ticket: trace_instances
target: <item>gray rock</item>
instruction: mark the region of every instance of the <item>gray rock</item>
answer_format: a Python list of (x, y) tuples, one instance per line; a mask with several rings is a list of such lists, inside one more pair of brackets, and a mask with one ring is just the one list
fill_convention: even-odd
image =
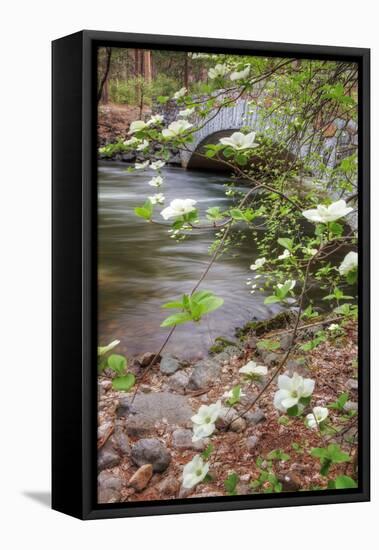
[(189, 380), (188, 387), (193, 390), (204, 389), (211, 386), (218, 378), (220, 374), (221, 368), (220, 364), (216, 361), (212, 360), (204, 360), (196, 364), (192, 373)]
[(186, 373), (182, 371), (178, 371), (169, 378), (168, 383), (169, 388), (179, 393), (184, 393), (185, 389), (188, 384), (189, 380), (189, 375)]
[(344, 406), (344, 410), (348, 412), (351, 411), (357, 411), (358, 409), (358, 403), (349, 400), (349, 401), (346, 402)]
[(181, 364), (179, 360), (173, 356), (171, 355), (163, 355), (161, 359), (160, 366), (160, 371), (164, 374), (169, 375), (173, 374), (180, 368)]
[(120, 492), (113, 489), (105, 488), (107, 489), (102, 489), (98, 490), (98, 502), (101, 504), (107, 504), (120, 502), (121, 497), (121, 493)]
[(193, 434), (192, 430), (186, 429), (178, 429), (173, 432), (172, 437), (172, 446), (177, 449), (193, 449), (201, 451), (205, 449), (207, 445), (207, 441), (203, 439), (192, 443), (192, 438)]
[(162, 472), (166, 470), (171, 460), (171, 456), (165, 445), (160, 440), (152, 438), (140, 439), (132, 448), (131, 455), (132, 460), (136, 465), (141, 466), (147, 464), (151, 464), (154, 472)]
[(131, 396), (121, 397), (117, 411), (118, 417), (126, 417), (125, 425), (127, 434), (133, 436), (139, 437), (145, 435), (155, 430), (155, 423), (166, 419), (169, 424), (183, 426), (188, 423), (193, 413), (187, 397), (169, 392), (154, 392), (147, 394), (137, 394), (133, 402)]
[(122, 455), (129, 455), (131, 450), (128, 436), (124, 432), (122, 426), (116, 426), (115, 431), (111, 438), (113, 445), (118, 452)]
[(259, 442), (259, 440), (258, 436), (254, 435), (253, 436), (249, 436), (246, 440), (246, 446), (249, 453), (254, 453), (256, 447)]
[(122, 483), (120, 478), (116, 477), (115, 475), (110, 472), (102, 471), (98, 476), (98, 488), (99, 490), (106, 489), (111, 489), (116, 491), (120, 491), (122, 487)]
[(99, 471), (103, 470), (107, 468), (111, 468), (119, 464), (121, 460), (120, 456), (113, 447), (113, 445), (109, 439), (106, 444), (99, 450), (97, 459), (98, 465), (98, 469)]
[(348, 379), (346, 385), (347, 389), (352, 390), (358, 390), (358, 380), (356, 379)]
[(223, 407), (219, 416), (216, 422), (216, 427), (221, 430), (230, 430), (239, 433), (243, 432), (246, 428), (246, 422), (243, 417), (239, 417), (238, 413), (232, 408), (229, 408)]
[(265, 420), (266, 418), (265, 413), (260, 409), (258, 409), (254, 411), (248, 411), (244, 416), (245, 419), (248, 425), (255, 425)]
[[(154, 359), (156, 354), (152, 352), (145, 352), (138, 360), (139, 362), (142, 367), (149, 367)], [(156, 358), (156, 362), (158, 362), (160, 358), (159, 356)]]
[(180, 489), (180, 483), (178, 479), (174, 476), (170, 476), (165, 478), (159, 483), (157, 487), (159, 492), (164, 495), (169, 496), (175, 496), (178, 492)]
[(283, 356), (282, 354), (272, 352), (268, 354), (267, 354), (264, 360), (265, 364), (268, 366), (272, 366), (279, 363), (282, 360)]
[(292, 343), (292, 334), (290, 333), (286, 333), (282, 335), (280, 339), (280, 346), (283, 351), (286, 351), (291, 347)]

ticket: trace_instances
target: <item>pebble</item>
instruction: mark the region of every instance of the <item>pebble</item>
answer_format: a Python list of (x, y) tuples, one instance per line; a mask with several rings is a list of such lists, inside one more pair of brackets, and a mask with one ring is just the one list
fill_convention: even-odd
[(146, 438), (140, 440), (132, 447), (131, 458), (134, 463), (139, 466), (146, 464), (151, 464), (154, 472), (162, 472), (166, 470), (171, 460), (171, 456), (165, 445), (160, 440), (153, 438)]
[(204, 450), (209, 442), (208, 439), (202, 439), (196, 442), (192, 442), (193, 433), (192, 430), (186, 429), (176, 429), (172, 434), (172, 446), (177, 449), (194, 449), (200, 451)]
[(259, 437), (255, 435), (251, 436), (249, 436), (246, 440), (246, 446), (249, 452), (249, 453), (254, 454), (255, 452), (256, 446), (258, 445), (259, 441)]
[(258, 409), (254, 411), (248, 411), (245, 415), (244, 413), (244, 417), (248, 425), (255, 425), (265, 420), (266, 418), (265, 414), (262, 409)]
[(216, 427), (222, 430), (228, 429), (237, 433), (243, 432), (246, 428), (246, 422), (243, 417), (239, 417), (238, 413), (234, 409), (223, 407), (219, 416), (216, 422)]
[(352, 390), (358, 390), (358, 380), (356, 379), (349, 379), (348, 381), (347, 379), (346, 385), (347, 389)]
[(110, 504), (120, 502), (121, 497), (121, 493), (120, 492), (113, 489), (111, 489), (105, 488), (107, 489), (102, 489), (98, 490), (98, 496), (97, 494), (98, 503), (103, 504)]
[(173, 496), (177, 494), (180, 489), (180, 484), (179, 480), (175, 477), (173, 476), (169, 476), (161, 481), (157, 487), (160, 493), (167, 496)]
[(169, 375), (173, 374), (181, 367), (181, 363), (176, 357), (167, 354), (162, 356), (160, 364), (160, 372), (164, 374)]
[(189, 375), (186, 373), (182, 371), (178, 371), (169, 378), (168, 383), (170, 389), (179, 393), (184, 393), (189, 381)]
[(133, 488), (138, 492), (142, 491), (148, 484), (153, 474), (153, 468), (151, 464), (144, 464), (136, 471), (130, 479), (128, 485)]
[(98, 451), (97, 461), (98, 465), (98, 470), (100, 471), (109, 468), (111, 468), (119, 464), (121, 460), (120, 456), (113, 447), (113, 445), (109, 439), (106, 444)]
[(219, 377), (221, 368), (219, 363), (215, 360), (205, 360), (201, 361), (194, 365), (194, 369), (190, 377), (188, 385), (189, 389), (194, 390), (205, 389), (213, 384)]
[(357, 411), (358, 409), (358, 403), (349, 400), (349, 401), (346, 402), (344, 406), (344, 410), (349, 412), (350, 411)]
[(129, 455), (131, 450), (128, 436), (124, 432), (123, 427), (119, 425), (115, 427), (115, 431), (111, 438), (114, 447), (118, 450), (121, 455)]
[(282, 487), (283, 491), (298, 491), (300, 490), (302, 486), (302, 482), (299, 476), (293, 472), (289, 472), (278, 476), (278, 478), (281, 484), (282, 482)]
[[(138, 360), (139, 362), (142, 367), (149, 367), (151, 363), (155, 357), (156, 354), (152, 352), (145, 352)], [(156, 361), (158, 362), (159, 360), (159, 356), (158, 356)]]
[(122, 484), (121, 479), (110, 472), (104, 471), (102, 471), (98, 476), (98, 486), (99, 490), (107, 489), (111, 489), (116, 491), (120, 491), (122, 487)]

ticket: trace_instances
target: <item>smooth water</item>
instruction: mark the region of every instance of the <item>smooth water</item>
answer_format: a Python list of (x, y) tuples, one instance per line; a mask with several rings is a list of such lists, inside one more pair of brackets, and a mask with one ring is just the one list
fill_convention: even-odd
[[(183, 242), (177, 243), (168, 235), (169, 226), (158, 213), (153, 217), (160, 221), (160, 225), (148, 223), (136, 216), (133, 211), (134, 207), (143, 203), (147, 195), (153, 195), (157, 190), (146, 183), (155, 175), (154, 171), (128, 173), (124, 163), (102, 162), (98, 169), (99, 204), (99, 344), (104, 345), (116, 338), (122, 341), (117, 350), (130, 356), (148, 351), (156, 352), (167, 335), (169, 329), (160, 327), (161, 321), (175, 310), (162, 310), (161, 305), (191, 291), (209, 262), (209, 248), (214, 236), (214, 230), (198, 230)], [(193, 358), (205, 356), (211, 344), (217, 336), (233, 338), (235, 329), (252, 319), (264, 319), (280, 311), (277, 305), (267, 306), (263, 304), (265, 294), (259, 291), (252, 295), (245, 279), (253, 275), (248, 266), (258, 257), (252, 238), (241, 239), (236, 257), (223, 256), (217, 260), (201, 286), (205, 290), (210, 290), (225, 300), (223, 307), (207, 316), (204, 320), (196, 324), (190, 323), (178, 326), (166, 350), (182, 357)], [(205, 210), (211, 206), (219, 206), (225, 209), (232, 203), (226, 196), (224, 184), (228, 181), (223, 175), (190, 171), (179, 168), (166, 168), (162, 171), (166, 182), (161, 190), (166, 197), (166, 205), (174, 198), (195, 198), (201, 215), (204, 219)]]

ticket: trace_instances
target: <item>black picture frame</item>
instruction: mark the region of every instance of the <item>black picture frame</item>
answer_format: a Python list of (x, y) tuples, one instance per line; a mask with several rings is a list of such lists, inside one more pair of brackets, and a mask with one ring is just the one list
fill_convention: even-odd
[[(339, 47), (122, 33), (85, 30), (56, 40), (52, 44), (53, 144), (52, 148), (53, 212), (53, 256), (52, 403), (52, 509), (83, 519), (90, 519), (216, 511), (368, 501), (370, 497), (370, 341), (370, 262), (369, 258), (370, 222), (370, 49)], [(359, 483), (358, 489), (335, 490), (243, 496), (104, 505), (96, 503), (96, 417), (97, 397), (96, 384), (97, 266), (96, 251), (97, 247), (96, 104), (96, 47), (104, 46), (131, 47), (212, 52), (229, 52), (253, 55), (294, 56), (301, 58), (333, 59), (357, 62), (359, 66), (359, 291)]]

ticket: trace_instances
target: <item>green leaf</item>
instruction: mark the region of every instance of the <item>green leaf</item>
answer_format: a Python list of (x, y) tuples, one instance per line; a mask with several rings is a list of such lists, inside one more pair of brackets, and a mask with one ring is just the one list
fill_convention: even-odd
[(169, 96), (162, 96), (162, 95), (157, 97), (157, 101), (162, 104), (168, 103), (166, 102), (169, 100)]
[(121, 355), (115, 354), (111, 354), (113, 355), (110, 355), (107, 362), (109, 368), (118, 373), (121, 374), (123, 373), (127, 366), (127, 361), (125, 357)]
[(166, 309), (172, 308), (181, 309), (184, 307), (182, 302), (178, 301), (172, 301), (174, 302), (169, 302), (162, 305), (160, 306), (163, 308), (168, 308)]
[(329, 226), (330, 229), (333, 234), (334, 235), (338, 236), (342, 235), (343, 231), (343, 226), (337, 222), (331, 222)]
[(299, 409), (298, 405), (295, 405), (287, 409), (286, 413), (289, 417), (293, 417), (298, 415), (299, 413)]
[(282, 246), (290, 251), (292, 250), (293, 246), (293, 239), (287, 238), (278, 238), (277, 242)]
[(237, 494), (236, 491), (237, 485), (239, 481), (239, 476), (234, 472), (230, 474), (229, 475), (224, 482), (224, 484), (226, 491), (228, 495), (233, 495)]
[(355, 480), (348, 476), (344, 475), (339, 475), (335, 480), (335, 488), (338, 489), (356, 488), (358, 486)]
[(209, 297), (202, 299), (200, 303), (198, 304), (201, 306), (202, 314), (204, 314), (208, 313), (217, 309), (223, 305), (224, 301), (222, 298), (214, 296), (209, 296)]
[(147, 200), (142, 207), (138, 207), (134, 208), (134, 211), (137, 216), (142, 218), (148, 221), (150, 220), (153, 212), (153, 206), (150, 200)]
[(135, 376), (131, 373), (129, 373), (124, 376), (117, 377), (112, 380), (112, 388), (118, 391), (128, 391), (134, 386), (135, 382)]
[(213, 445), (212, 444), (208, 444), (206, 448), (201, 454), (202, 458), (205, 460), (207, 460), (210, 456), (214, 449)]
[(220, 207), (211, 207), (206, 210), (207, 216), (208, 219), (214, 221), (220, 220), (223, 219), (224, 216), (221, 211)]
[(272, 295), (267, 297), (266, 297), (264, 301), (264, 304), (270, 304), (280, 302), (281, 300), (280, 298), (274, 295)]
[(167, 327), (185, 323), (192, 320), (192, 319), (191, 315), (187, 312), (181, 312), (183, 313), (178, 313), (170, 316), (165, 319), (161, 324), (160, 326), (163, 327)]

